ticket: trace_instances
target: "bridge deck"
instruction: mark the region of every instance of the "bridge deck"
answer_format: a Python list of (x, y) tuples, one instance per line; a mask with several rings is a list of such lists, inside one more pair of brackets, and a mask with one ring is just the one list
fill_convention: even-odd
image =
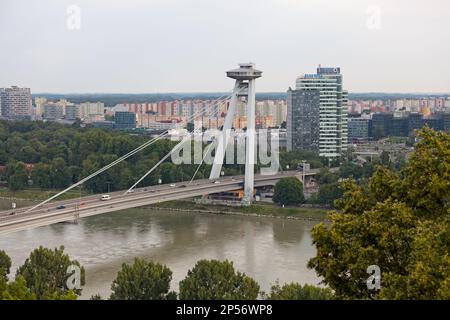
[[(243, 180), (243, 176), (225, 177), (221, 178), (219, 183), (214, 183), (208, 179), (200, 180), (194, 180), (191, 184), (187, 183), (175, 183), (175, 187), (168, 184), (135, 189), (132, 193), (124, 194), (126, 190), (109, 193), (112, 199), (105, 201), (100, 201), (101, 195), (92, 195), (69, 200), (48, 203), (30, 212), (26, 212), (30, 207), (23, 208), (14, 210), (14, 214), (12, 215), (13, 210), (5, 211), (0, 212), (0, 234), (14, 232), (27, 229), (75, 219), (95, 215), (116, 211), (144, 206), (156, 203), (182, 199), (222, 192), (242, 189)], [(296, 171), (287, 171), (272, 175), (263, 176), (261, 175), (255, 175), (255, 187), (259, 187), (269, 185), (273, 185), (280, 179), (284, 177), (295, 176), (300, 176), (302, 172)], [(315, 175), (319, 170), (310, 170), (307, 175)], [(64, 205), (62, 209), (57, 208)]]

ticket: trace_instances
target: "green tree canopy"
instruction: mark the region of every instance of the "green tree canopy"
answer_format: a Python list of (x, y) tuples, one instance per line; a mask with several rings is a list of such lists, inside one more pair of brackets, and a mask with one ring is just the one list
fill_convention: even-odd
[(8, 184), (9, 188), (14, 191), (20, 190), (24, 189), (27, 185), (28, 179), (28, 174), (27, 172), (25, 163), (16, 161), (11, 161), (6, 164), (7, 171), (6, 176), (7, 174)]
[(304, 202), (303, 186), (299, 179), (292, 177), (283, 178), (278, 181), (275, 186), (274, 190), (273, 201), (280, 205), (296, 205)]
[(111, 300), (157, 300), (176, 299), (176, 292), (169, 292), (170, 287), (170, 283), (172, 279), (172, 272), (167, 266), (157, 263), (151, 262), (147, 262), (143, 259), (135, 258), (134, 263), (130, 265), (124, 263), (116, 278), (113, 282), (111, 287), (112, 293), (110, 297)]
[(81, 295), (81, 289), (68, 290), (67, 286), (67, 281), (71, 275), (68, 271), (69, 266), (75, 265), (80, 267), (80, 284), (84, 286), (85, 280), (85, 271), (78, 261), (70, 259), (68, 255), (64, 253), (64, 247), (62, 246), (53, 250), (41, 246), (30, 253), (30, 256), (26, 260), (23, 265), (17, 269), (16, 277), (21, 276), (25, 279), (27, 286), (36, 296), (38, 300), (51, 299), (71, 299), (76, 298), (76, 295)]
[(321, 204), (325, 204), (333, 206), (336, 199), (340, 198), (342, 195), (342, 190), (339, 185), (338, 183), (329, 183), (327, 184), (323, 184), (319, 186), (319, 191), (316, 196), (316, 202)]
[(11, 264), (11, 260), (4, 250), (0, 250), (0, 300), (35, 300), (36, 296), (27, 288), (25, 279), (21, 276), (16, 277), (15, 281), (9, 282), (8, 284), (8, 276), (10, 272)]
[(234, 268), (233, 263), (227, 260), (223, 261), (213, 260), (199, 260), (196, 264), (193, 269), (188, 271), (186, 278), (179, 283), (179, 295), (180, 299), (193, 300), (217, 300), (221, 299), (230, 300), (234, 300), (238, 299), (245, 300), (252, 300), (256, 299), (259, 293), (259, 286), (253, 279), (238, 271), (236, 272)]
[(36, 295), (27, 288), (25, 279), (21, 276), (17, 276), (14, 282), (7, 283), (0, 280), (0, 300), (36, 300)]
[(6, 281), (7, 281), (7, 277), (10, 271), (11, 265), (12, 263), (10, 258), (6, 253), (5, 251), (1, 250), (0, 251), (0, 278), (2, 278)]
[(293, 283), (285, 284), (281, 286), (277, 283), (271, 287), (271, 292), (266, 298), (270, 300), (329, 300), (333, 299), (333, 292), (328, 288), (322, 288), (311, 285), (306, 284), (302, 286), (298, 283)]
[[(418, 133), (419, 140), (407, 163), (400, 173), (396, 173), (384, 167), (379, 167), (367, 184), (359, 185), (353, 180), (348, 180), (343, 183), (344, 195), (337, 203), (339, 211), (330, 213), (331, 225), (322, 224), (315, 226), (312, 231), (313, 241), (317, 248), (317, 255), (309, 261), (309, 267), (314, 269), (334, 291), (338, 298), (360, 299), (373, 298), (404, 299), (449, 299), (450, 293), (450, 134), (425, 128)], [(371, 265), (377, 265), (381, 272), (381, 290), (370, 290), (367, 285), (368, 274), (366, 269)]]

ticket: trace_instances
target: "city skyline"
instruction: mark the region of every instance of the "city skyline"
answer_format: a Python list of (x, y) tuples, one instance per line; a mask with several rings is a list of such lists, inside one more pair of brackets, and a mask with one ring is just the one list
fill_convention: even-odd
[(450, 51), (450, 45), (444, 40), (450, 37), (450, 4), (442, 0), (435, 0), (425, 3), (417, 1), (304, 1), (203, 1), (107, 1), (78, 1), (75, 5), (80, 9), (79, 30), (72, 19), (75, 12), (70, 1), (53, 2), (45, 0), (34, 3), (7, 0), (3, 2), (0, 14), (0, 34), (4, 45), (0, 57), (6, 63), (0, 76), (0, 87), (18, 86), (32, 88), (33, 93), (119, 93), (208, 92), (227, 91), (231, 82), (223, 76), (223, 72), (239, 62), (252, 61), (266, 76), (258, 83), (257, 92), (285, 92), (295, 78), (303, 73), (312, 73), (317, 64), (339, 66), (346, 75), (347, 88), (352, 92), (417, 93), (448, 93), (450, 80), (450, 66), (445, 63)]

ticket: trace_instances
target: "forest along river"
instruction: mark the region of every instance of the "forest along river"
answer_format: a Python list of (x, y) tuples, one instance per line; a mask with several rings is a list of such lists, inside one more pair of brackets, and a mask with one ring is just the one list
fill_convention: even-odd
[(135, 257), (156, 261), (167, 265), (173, 272), (172, 289), (178, 290), (178, 284), (199, 259), (233, 260), (235, 268), (254, 278), (260, 285), (262, 290), (268, 291), (277, 280), (281, 283), (296, 281), (302, 284), (318, 284), (319, 280), (314, 271), (307, 268), (307, 261), (315, 255), (316, 250), (312, 243), (310, 231), (317, 222), (309, 221), (211, 214), (197, 214), (145, 209), (131, 209), (123, 211), (80, 219), (77, 224), (71, 223), (62, 223), (4, 235), (0, 235), (0, 249), (5, 250), (14, 262), (10, 275), (15, 275), (16, 268), (22, 264), (33, 249), (41, 245), (52, 248), (63, 245), (72, 259), (76, 259), (86, 268), (86, 284), (83, 288), (82, 299), (88, 299), (93, 295), (98, 293), (104, 298), (109, 297), (111, 284), (123, 262), (131, 263)]

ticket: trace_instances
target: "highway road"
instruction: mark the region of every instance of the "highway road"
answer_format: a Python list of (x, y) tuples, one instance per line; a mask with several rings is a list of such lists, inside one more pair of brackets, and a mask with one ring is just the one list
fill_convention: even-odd
[[(216, 184), (209, 179), (195, 180), (191, 183), (187, 182), (180, 182), (173, 184), (168, 184), (134, 189), (133, 192), (125, 194), (126, 190), (118, 191), (109, 193), (111, 200), (101, 201), (101, 194), (87, 196), (69, 200), (57, 201), (48, 203), (29, 212), (26, 211), (32, 207), (28, 207), (12, 210), (4, 211), (0, 211), (0, 234), (9, 233), (27, 229), (75, 219), (95, 215), (132, 208), (139, 207), (156, 203), (200, 196), (215, 193), (242, 189), (244, 176), (237, 176), (233, 177), (221, 177)], [(255, 187), (270, 185), (274, 185), (278, 180), (284, 177), (301, 175), (300, 171), (287, 171), (281, 172), (276, 175), (255, 175)], [(306, 174), (310, 175), (316, 174), (318, 170), (313, 169)]]

